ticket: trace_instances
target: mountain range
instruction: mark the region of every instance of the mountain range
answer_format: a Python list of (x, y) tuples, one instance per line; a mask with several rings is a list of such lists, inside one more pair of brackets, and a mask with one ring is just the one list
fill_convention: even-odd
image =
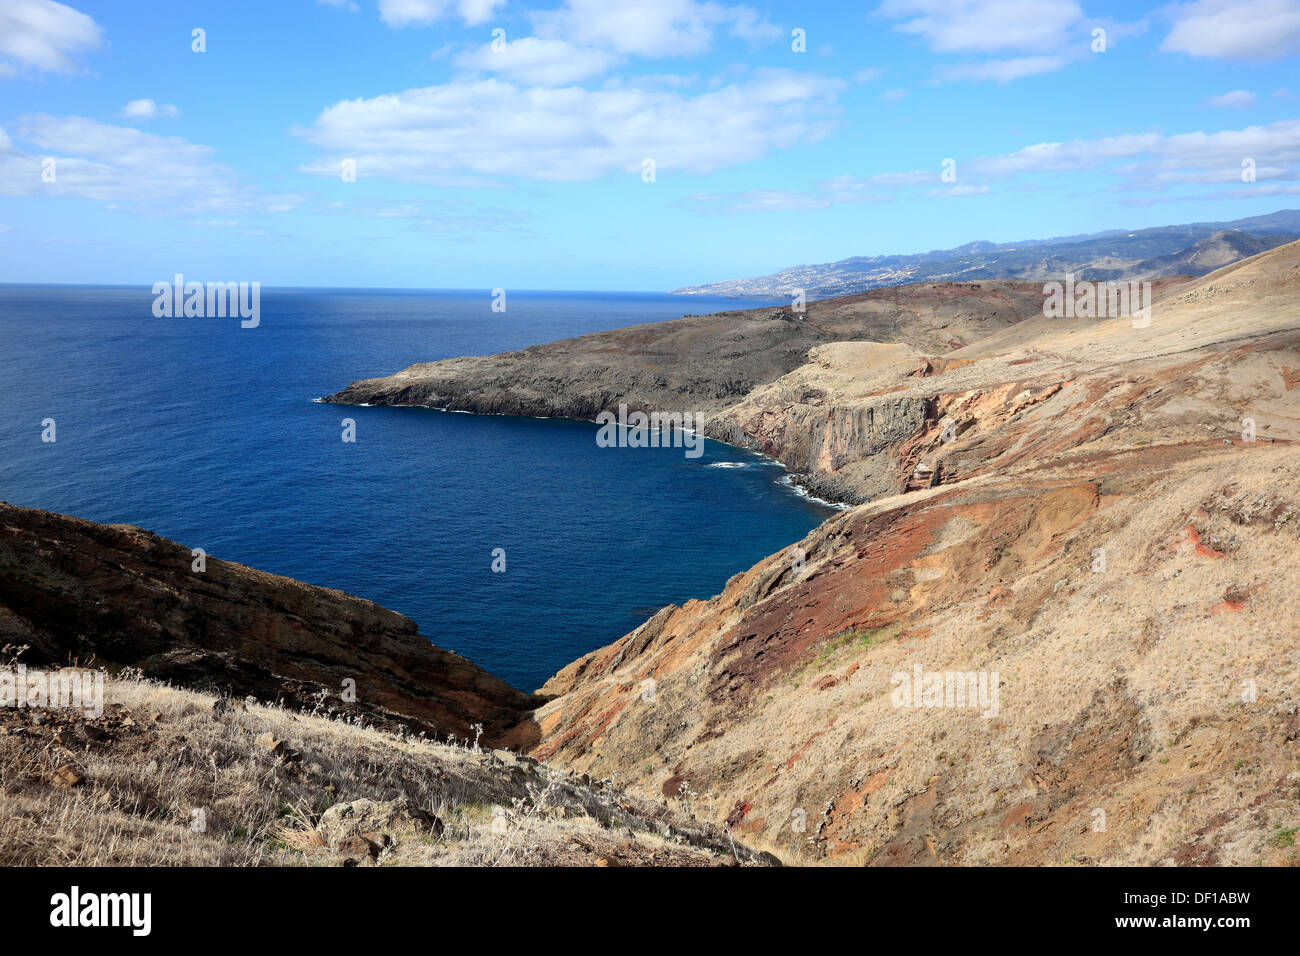
[(675, 294), (790, 298), (802, 291), (808, 299), (850, 295), (885, 286), (928, 281), (965, 281), (987, 279), (1049, 280), (1074, 272), (1077, 278), (1092, 281), (1147, 280), (1178, 275), (1198, 276), (1300, 238), (1300, 210), (1283, 210), (1274, 213), (1226, 222), (1205, 222), (1149, 228), (1135, 231), (1111, 230), (1093, 234), (1004, 243), (976, 241), (951, 249), (904, 255), (853, 257), (831, 263), (795, 266), (769, 275), (675, 289)]

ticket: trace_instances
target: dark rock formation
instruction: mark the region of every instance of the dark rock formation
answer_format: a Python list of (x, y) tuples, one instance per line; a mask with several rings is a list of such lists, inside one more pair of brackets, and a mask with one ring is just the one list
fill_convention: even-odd
[[(129, 525), (107, 526), (67, 516), (0, 503), (0, 644), (29, 645), (21, 660), (30, 666), (74, 663), (138, 667), (145, 675), (184, 686), (300, 707), (320, 705), (325, 712), (356, 713), (368, 721), (403, 724), (428, 733), (473, 738), (472, 724), (483, 724), (483, 743), (492, 743), (508, 730), (528, 735), (519, 725), (540, 700), (515, 689), (464, 658), (430, 644), (409, 618), (363, 599), (210, 557), (203, 572), (192, 571), (192, 553), (185, 546)], [(355, 681), (355, 703), (344, 697), (345, 681)]]

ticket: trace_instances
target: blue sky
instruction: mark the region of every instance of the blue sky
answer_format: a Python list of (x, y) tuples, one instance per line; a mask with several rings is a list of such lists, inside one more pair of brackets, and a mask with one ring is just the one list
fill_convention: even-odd
[[(537, 6), (503, 0), (274, 0), (177, 3), (5, 0), (0, 6), (0, 281), (142, 283), (172, 277), (280, 285), (663, 290), (846, 257), (945, 248), (978, 239), (1003, 241), (1253, 215), (1300, 206), (1300, 0), (1213, 0), (1157, 5), (1069, 0), (891, 0), (825, 4), (683, 0), (555, 0)], [(204, 30), (205, 52), (193, 51), (195, 27)], [(1242, 162), (1252, 162), (1256, 179), (1243, 183)]]

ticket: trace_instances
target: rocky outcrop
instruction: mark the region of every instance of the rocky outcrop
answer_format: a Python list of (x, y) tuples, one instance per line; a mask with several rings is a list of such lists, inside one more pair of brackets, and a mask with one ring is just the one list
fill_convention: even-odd
[(464, 658), (430, 644), (409, 618), (359, 598), (207, 556), (205, 571), (193, 571), (194, 559), (188, 547), (128, 525), (107, 526), (66, 516), (0, 503), (0, 643), (29, 647), (20, 660), (30, 665), (96, 664), (138, 668), (146, 675), (185, 686), (338, 714), (355, 713), (372, 722), (401, 724), (445, 737), (475, 738), (478, 723), (488, 743), (519, 727), (538, 700), (509, 686)]
[[(715, 598), (664, 609), (630, 635), (569, 665), (544, 686), (533, 756), (671, 797), (707, 795), (714, 819), (787, 860), (885, 864), (1068, 863), (1286, 863), (1295, 810), (1300, 729), (1300, 461), (1293, 443), (1300, 433), (1300, 245), (1291, 245), (1192, 282), (1165, 284), (1149, 327), (1127, 320), (1028, 320), (922, 366), (908, 351), (875, 343), (835, 343), (815, 349), (808, 364), (759, 389), (719, 417), (780, 455), (798, 455), (852, 488), (880, 487), (882, 493), (736, 577)], [(929, 403), (919, 428), (908, 431), (908, 400)]]
[(808, 304), (805, 314), (771, 308), (706, 315), (588, 335), (493, 356), (457, 358), (415, 365), (394, 375), (355, 382), (323, 401), (343, 404), (410, 405), (485, 413), (593, 419), (599, 412), (626, 403), (631, 410), (714, 413), (731, 406), (755, 389), (803, 365), (813, 347), (831, 342), (857, 340), (910, 343), (943, 352), (1012, 325), (1041, 309), (1041, 289), (1029, 283), (987, 281), (976, 283), (921, 285)]

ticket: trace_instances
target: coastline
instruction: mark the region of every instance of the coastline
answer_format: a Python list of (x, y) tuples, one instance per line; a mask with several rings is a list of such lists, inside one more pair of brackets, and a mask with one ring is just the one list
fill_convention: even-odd
[[(771, 465), (780, 467), (786, 474), (776, 483), (786, 485), (793, 494), (828, 508), (843, 511), (870, 502), (849, 500), (837, 486), (829, 485), (819, 491), (819, 477), (811, 473), (791, 470), (788, 464), (750, 444), (740, 443), (710, 434), (706, 423), (704, 438), (756, 456)], [(415, 408), (447, 414), (464, 414), (491, 417), (570, 421), (599, 426), (595, 418), (560, 415), (526, 415), (508, 412), (486, 412), (475, 409), (410, 403), (381, 403), (338, 401), (332, 396), (323, 396), (312, 399), (313, 403), (367, 408), (372, 407)], [(683, 430), (695, 434), (694, 429)]]

